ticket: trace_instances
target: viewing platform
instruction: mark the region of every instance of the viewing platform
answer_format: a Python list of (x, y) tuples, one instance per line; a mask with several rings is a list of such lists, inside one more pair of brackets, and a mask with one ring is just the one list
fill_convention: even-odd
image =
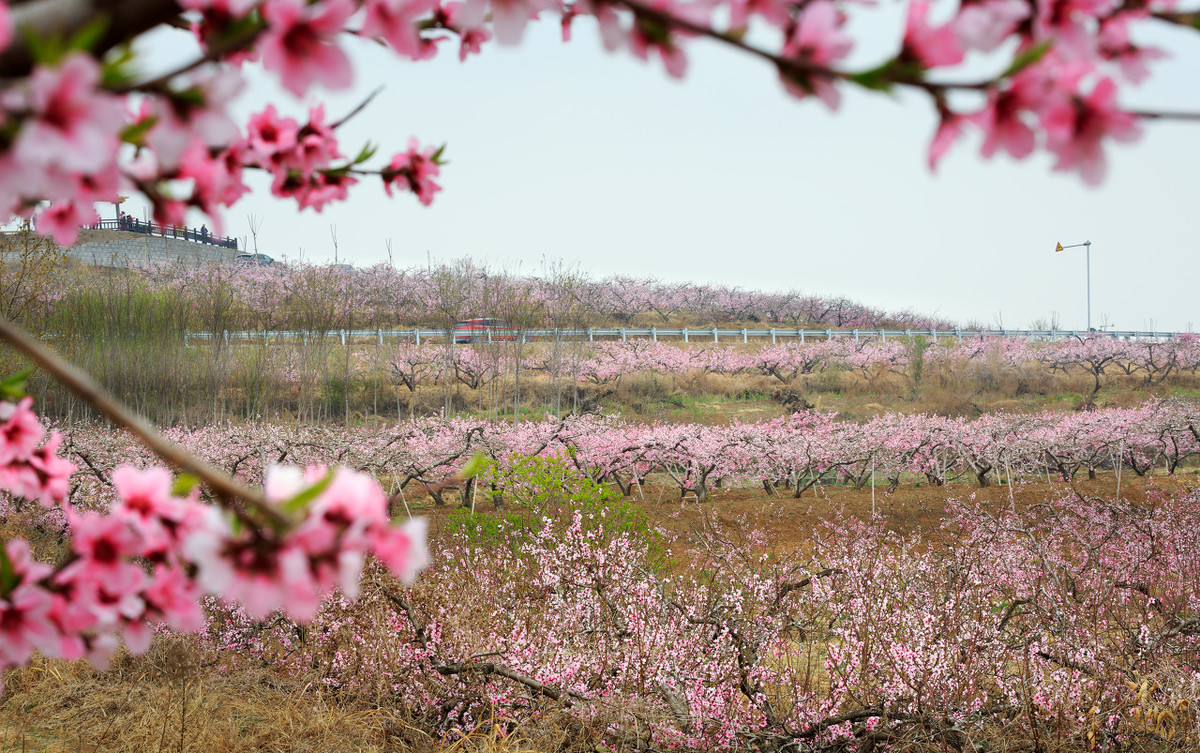
[(120, 219), (102, 220), (90, 226), (93, 230), (109, 229), (167, 238), (171, 238), (223, 247), (236, 251), (238, 247), (236, 237), (221, 237), (210, 234), (206, 227), (194, 228), (161, 225), (151, 222), (144, 222), (127, 215)]
[(177, 264), (187, 267), (194, 267), (217, 263), (232, 263), (239, 252), (237, 238), (214, 236), (204, 228), (165, 226), (128, 217), (121, 219), (103, 220), (91, 226), (81, 228), (77, 242), (67, 250), (68, 257), (93, 266), (124, 268), (166, 264)]

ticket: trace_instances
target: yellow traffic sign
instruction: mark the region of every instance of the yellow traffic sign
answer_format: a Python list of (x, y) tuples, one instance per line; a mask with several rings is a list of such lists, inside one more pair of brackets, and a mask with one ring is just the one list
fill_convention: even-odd
[(1062, 245), (1059, 241), (1059, 243), (1057, 243), (1055, 251), (1060, 252), (1064, 250)]

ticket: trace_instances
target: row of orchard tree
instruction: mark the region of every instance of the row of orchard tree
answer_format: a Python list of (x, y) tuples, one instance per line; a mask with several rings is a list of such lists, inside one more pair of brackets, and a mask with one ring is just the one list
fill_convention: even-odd
[[(629, 423), (593, 415), (511, 423), (435, 418), (419, 419), (383, 429), (353, 429), (256, 424), (172, 430), (167, 435), (185, 448), (249, 484), (260, 483), (265, 468), (277, 462), (342, 465), (377, 476), (394, 493), (429, 491), (442, 503), (449, 479), (469, 505), (484, 484), (488, 498), (500, 506), (531, 457), (567, 466), (599, 483), (612, 483), (624, 493), (637, 495), (649, 476), (676, 487), (681, 494), (703, 500), (717, 487), (746, 486), (798, 496), (812, 487), (830, 483), (887, 484), (967, 482), (980, 485), (1071, 479), (1102, 470), (1145, 475), (1160, 471), (1174, 474), (1200, 451), (1200, 408), (1191, 402), (1153, 401), (1134, 408), (1109, 408), (1079, 413), (989, 414), (973, 420), (926, 415), (883, 414), (861, 423), (842, 421), (833, 413), (809, 411), (769, 420), (720, 426)], [(116, 464), (150, 456), (129, 437), (99, 427), (83, 426), (69, 432), (66, 455), (94, 473), (80, 479), (76, 493), (97, 503), (107, 499), (106, 475)], [(475, 477), (462, 481), (462, 470), (480, 455), (489, 462)]]
[[(768, 394), (779, 389), (796, 390), (818, 378), (839, 389), (856, 382), (879, 390), (886, 385), (914, 394), (926, 384), (959, 383), (1001, 389), (1012, 380), (1047, 391), (1054, 385), (1093, 397), (1114, 381), (1152, 391), (1193, 382), (1200, 368), (1200, 342), (1194, 338), (1123, 340), (1103, 336), (1042, 341), (1001, 338), (888, 339), (844, 337), (774, 344), (685, 344), (637, 340), (593, 343), (565, 338), (529, 342), (509, 341), (455, 345), (332, 337), (234, 341), (162, 339), (131, 325), (121, 338), (87, 337), (88, 327), (82, 322), (70, 338), (58, 338), (55, 344), (145, 414), (165, 423), (210, 423), (232, 418), (293, 418), (305, 421), (350, 420), (352, 415), (401, 417), (436, 411), (477, 410), (492, 417), (545, 409), (555, 414), (582, 409), (603, 395), (619, 397), (641, 384), (641, 375), (664, 376), (673, 386), (733, 394), (732, 389)], [(31, 382), (49, 414), (60, 418), (87, 417), (92, 413), (62, 389), (39, 377)]]
[[(617, 383), (624, 375), (645, 372), (682, 375), (694, 372), (730, 375), (745, 374), (768, 376), (789, 385), (800, 376), (835, 368), (869, 377), (880, 370), (910, 375), (915, 368), (959, 367), (973, 361), (992, 361), (1013, 368), (1042, 368), (1059, 372), (1081, 371), (1096, 380), (1097, 391), (1102, 377), (1111, 372), (1138, 377), (1148, 385), (1157, 385), (1177, 373), (1194, 373), (1200, 369), (1200, 339), (1189, 337), (1166, 339), (1123, 340), (1102, 336), (1035, 341), (1012, 338), (978, 337), (961, 340), (946, 338), (936, 345), (923, 336), (888, 340), (844, 337), (752, 347), (703, 344), (691, 347), (649, 340), (588, 343), (561, 354), (547, 347), (531, 347), (525, 366), (532, 371), (571, 375), (576, 381), (603, 384)], [(472, 387), (510, 373), (515, 366), (504, 343), (493, 343), (490, 347), (469, 349), (407, 343), (397, 347), (389, 363), (396, 380), (413, 390), (424, 381), (438, 383), (452, 377)]]
[(343, 265), (284, 264), (260, 265), (215, 265), (186, 269), (158, 266), (121, 274), (78, 274), (67, 289), (43, 300), (69, 311), (81, 305), (106, 306), (119, 313), (123, 299), (131, 295), (157, 298), (178, 309), (178, 326), (211, 332), (231, 330), (293, 330), (317, 334), (343, 329), (408, 326), (447, 329), (463, 318), (498, 317), (517, 328), (575, 328), (640, 322), (648, 324), (698, 324), (763, 323), (796, 327), (954, 329), (953, 322), (908, 311), (888, 312), (841, 297), (805, 294), (798, 291), (766, 292), (718, 284), (681, 283), (625, 276), (594, 278), (561, 264), (549, 264), (533, 273), (492, 268), (465, 258), (457, 261), (399, 268), (386, 263), (355, 270)]

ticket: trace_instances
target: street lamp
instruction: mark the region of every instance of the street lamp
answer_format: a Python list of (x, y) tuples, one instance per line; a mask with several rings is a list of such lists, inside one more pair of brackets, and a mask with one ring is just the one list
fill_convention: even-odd
[(120, 205), (126, 201), (130, 197), (122, 195), (118, 195), (113, 201), (114, 207), (114, 219), (118, 224), (118, 229), (120, 229)]
[(1085, 247), (1086, 252), (1087, 288), (1087, 329), (1091, 332), (1091, 318), (1090, 273), (1090, 248), (1091, 242), (1089, 240), (1082, 243), (1069, 245), (1065, 246), (1057, 242), (1055, 251), (1060, 252), (1065, 249), (1079, 247)]

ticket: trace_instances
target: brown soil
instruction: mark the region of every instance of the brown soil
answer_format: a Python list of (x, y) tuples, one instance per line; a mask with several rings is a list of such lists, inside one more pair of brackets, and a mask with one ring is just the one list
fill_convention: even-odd
[[(953, 542), (953, 535), (943, 527), (948, 501), (973, 499), (992, 509), (1002, 510), (1012, 505), (1019, 510), (1050, 498), (1095, 497), (1116, 498), (1117, 487), (1116, 475), (1102, 474), (1092, 481), (1082, 477), (1073, 483), (1057, 482), (1018, 483), (1010, 490), (1007, 485), (992, 485), (981, 489), (977, 484), (958, 483), (941, 486), (906, 483), (890, 493), (885, 485), (875, 486), (873, 503), (871, 487), (859, 489), (844, 485), (812, 488), (796, 499), (784, 488), (779, 496), (769, 496), (761, 489), (711, 490), (709, 500), (700, 505), (691, 497), (681, 500), (677, 489), (652, 477), (632, 500), (648, 514), (650, 525), (684, 541), (714, 522), (723, 529), (736, 532), (760, 531), (768, 535), (778, 550), (807, 550), (813, 536), (823, 525), (850, 518), (869, 519), (873, 512), (881, 517), (887, 529), (906, 537), (919, 536), (928, 542), (947, 545)], [(1143, 502), (1150, 488), (1169, 495), (1200, 486), (1200, 471), (1188, 470), (1186, 474), (1139, 477), (1126, 475), (1121, 480), (1121, 498), (1136, 503)], [(413, 513), (430, 519), (432, 540), (436, 542), (449, 515), (457, 508), (449, 505), (437, 507), (427, 498), (408, 498)], [(477, 510), (484, 513), (494, 512), (492, 506), (481, 502)]]

